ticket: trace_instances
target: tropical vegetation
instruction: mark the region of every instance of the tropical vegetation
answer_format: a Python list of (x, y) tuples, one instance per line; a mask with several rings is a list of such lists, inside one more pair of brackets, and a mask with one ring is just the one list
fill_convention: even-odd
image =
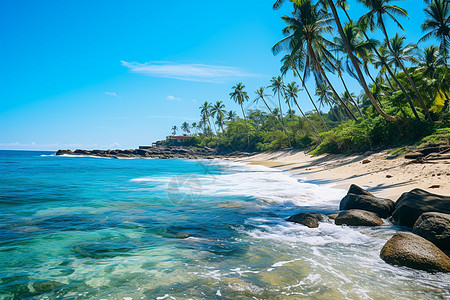
[[(214, 104), (206, 101), (200, 107), (200, 120), (190, 125), (184, 121), (180, 128), (184, 133), (192, 135), (191, 145), (213, 147), (223, 151), (267, 151), (288, 148), (305, 148), (314, 149), (314, 153), (345, 153), (370, 150), (429, 140), (425, 137), (442, 132), (449, 132), (450, 122), (450, 74), (448, 64), (450, 49), (450, 2), (446, 0), (432, 0), (424, 2), (425, 21), (419, 25), (424, 35), (415, 43), (407, 43), (407, 34), (402, 26), (402, 18), (408, 16), (407, 10), (397, 5), (396, 0), (358, 0), (367, 10), (357, 19), (351, 19), (348, 12), (351, 8), (347, 0), (289, 0), (276, 0), (273, 6), (275, 10), (284, 5), (290, 5), (292, 13), (281, 18), (285, 25), (278, 41), (272, 48), (274, 55), (280, 55), (280, 73), (254, 92), (248, 92), (243, 82), (236, 83), (230, 90), (229, 99), (238, 104), (241, 114), (226, 109), (225, 99)], [(290, 71), (295, 78), (294, 82), (285, 82), (286, 76)], [(312, 103), (313, 111), (304, 111), (305, 103)], [(394, 32), (388, 30), (387, 22), (394, 24)], [(360, 85), (356, 88), (348, 82), (354, 79)], [(178, 130), (174, 125), (173, 132)]]

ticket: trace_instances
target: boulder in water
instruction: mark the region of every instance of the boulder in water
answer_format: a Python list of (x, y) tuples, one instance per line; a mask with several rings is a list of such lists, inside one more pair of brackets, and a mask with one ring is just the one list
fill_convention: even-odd
[(381, 250), (380, 255), (381, 259), (390, 264), (409, 267), (414, 269), (423, 270), (429, 272), (450, 272), (450, 258), (436, 246), (429, 241), (413, 233), (407, 232), (400, 232), (395, 234), (392, 238), (388, 240)]
[(378, 215), (382, 218), (387, 218), (391, 215), (394, 210), (395, 205), (393, 201), (389, 199), (380, 198), (368, 195), (348, 193), (345, 197), (341, 200), (339, 209), (342, 210), (357, 209), (364, 210), (376, 213)]
[(352, 210), (341, 211), (335, 220), (335, 224), (338, 225), (361, 226), (379, 226), (383, 224), (382, 219), (375, 213), (369, 211), (354, 209), (350, 209)]
[(402, 194), (395, 204), (395, 209), (392, 215), (393, 221), (396, 225), (409, 227), (412, 228), (419, 216), (426, 212), (437, 212), (450, 214), (450, 197), (430, 193), (424, 190), (418, 189), (411, 190), (413, 191)]
[(293, 222), (304, 225), (310, 228), (317, 228), (319, 225), (319, 221), (323, 221), (327, 218), (325, 216), (319, 213), (307, 212), (305, 213), (300, 213), (292, 216), (287, 219), (287, 221)]
[(412, 232), (424, 238), (433, 243), (443, 251), (450, 250), (450, 214), (439, 213), (435, 212), (428, 212), (422, 214), (417, 220), (414, 225)]

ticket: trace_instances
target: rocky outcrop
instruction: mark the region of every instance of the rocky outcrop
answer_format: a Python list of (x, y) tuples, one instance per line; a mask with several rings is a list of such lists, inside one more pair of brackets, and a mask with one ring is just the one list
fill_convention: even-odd
[(114, 150), (86, 150), (78, 149), (73, 152), (70, 150), (58, 150), (55, 155), (67, 155), (94, 156), (110, 158), (158, 158), (162, 159), (173, 158), (196, 159), (198, 158), (203, 159), (234, 157), (241, 157), (249, 155), (249, 153), (239, 152), (223, 153), (207, 147), (198, 148), (178, 146), (154, 146), (152, 147), (147, 147), (144, 149), (130, 149), (122, 150), (118, 149)]
[(339, 213), (335, 220), (335, 224), (338, 225), (361, 226), (379, 226), (383, 224), (382, 219), (375, 213), (369, 211), (354, 209), (343, 211)]
[(300, 213), (292, 216), (287, 219), (287, 221), (293, 222), (304, 225), (310, 228), (317, 228), (319, 225), (319, 221), (325, 221), (327, 217), (319, 213), (307, 212), (305, 213)]
[(349, 193), (341, 200), (339, 209), (342, 210), (357, 209), (369, 211), (375, 213), (382, 218), (387, 218), (391, 215), (394, 210), (394, 204), (393, 200), (380, 198), (369, 195), (357, 194)]
[(426, 212), (438, 212), (450, 214), (450, 197), (430, 193), (420, 189), (415, 189), (402, 195), (395, 204), (395, 209), (392, 215), (393, 222), (397, 225), (404, 226), (412, 228), (419, 216)]
[(426, 239), (434, 244), (442, 250), (450, 250), (450, 214), (432, 212), (424, 213), (417, 219), (414, 225), (412, 232)]
[(450, 272), (450, 258), (431, 242), (415, 234), (407, 232), (400, 232), (395, 234), (392, 238), (388, 240), (381, 250), (380, 255), (381, 259), (390, 264), (409, 267), (415, 269), (431, 272)]
[(358, 186), (359, 185), (352, 184), (349, 189), (348, 192), (348, 194), (365, 195), (375, 197), (375, 196), (366, 190)]

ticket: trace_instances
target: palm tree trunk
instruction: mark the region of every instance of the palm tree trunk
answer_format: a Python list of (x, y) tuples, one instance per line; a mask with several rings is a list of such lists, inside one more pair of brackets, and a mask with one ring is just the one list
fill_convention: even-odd
[[(420, 121), (420, 119), (415, 108), (409, 95), (403, 85), (401, 84), (393, 73), (390, 67), (386, 62), (374, 45), (373, 44), (373, 49), (376, 54), (380, 60), (386, 68), (390, 75), (399, 86), (405, 96), (406, 97), (415, 117)], [(350, 17), (345, 9), (341, 7), (344, 11), (349, 21), (351, 21)], [(363, 31), (363, 33), (367, 41), (370, 41), (370, 39), (367, 35), (365, 31)], [(378, 102), (381, 108), (382, 108), (381, 100), (380, 102), (378, 99)], [(370, 72), (369, 74), (371, 80), (375, 83), (374, 79), (370, 76)], [(389, 84), (391, 84), (390, 82), (389, 80)]]
[(280, 91), (278, 91), (278, 99), (279, 103), (280, 113), (281, 122), (284, 124), (282, 109), (281, 104), (280, 95)]
[(248, 140), (247, 149), (249, 146), (249, 133), (247, 125), (246, 115), (245, 115), (242, 104), (241, 105), (240, 104), (241, 108), (243, 114), (246, 127), (247, 135), (247, 142)]
[(301, 109), (296, 99), (295, 98), (293, 99), (296, 105), (301, 113), (308, 123), (314, 130), (318, 135), (320, 138), (320, 132), (318, 130), (306, 116)]
[(365, 118), (362, 113), (360, 109), (353, 98), (353, 97), (350, 93), (344, 80), (343, 79), (342, 74), (339, 74), (339, 78), (340, 78), (343, 84), (345, 89), (349, 96), (353, 105), (355, 106), (362, 118)]
[(297, 74), (297, 75), (301, 81), (303, 86), (305, 89), (310, 100), (319, 116), (323, 125), (324, 125), (326, 131), (329, 131), (328, 127), (324, 121), (322, 115), (316, 106), (311, 96), (307, 87), (304, 82), (303, 78), (300, 75), (298, 71), (299, 70), (294, 69), (294, 73), (295, 71)]
[(389, 115), (379, 106), (377, 101), (369, 89), (366, 82), (358, 63), (351, 50), (344, 32), (335, 6), (333, 0), (327, 0), (327, 1), (331, 8), (335, 22), (338, 28), (339, 33), (344, 43), (345, 49), (352, 62), (357, 73), (362, 86), (369, 99), (374, 107), (380, 115), (384, 118), (389, 121), (398, 121), (399, 117)]
[(388, 47), (395, 59), (398, 64), (401, 68), (405, 74), (411, 86), (418, 97), (422, 107), (424, 110), (428, 120), (432, 123), (432, 119), (429, 111), (425, 104), (423, 99), (416, 86), (414, 82), (410, 76), (409, 73), (401, 61), (393, 50), (391, 46), (390, 42), (384, 23), (382, 19), (380, 17), (381, 23), (380, 21), (384, 36), (385, 35), (386, 38), (386, 43)]
[(343, 101), (338, 94), (329, 80), (324, 70), (318, 61), (312, 48), (310, 44), (308, 43), (309, 52), (311, 55), (314, 62), (314, 65), (317, 66), (318, 70), (323, 77), (327, 83), (327, 84), (331, 89), (334, 95), (339, 101), (351, 118), (352, 118), (356, 121), (357, 119), (348, 107)]
[(327, 103), (330, 107), (330, 111), (332, 111), (334, 116), (335, 116), (339, 124), (342, 124), (342, 122), (339, 117), (337, 113), (333, 108), (333, 107), (329, 101), (327, 99), (326, 101)]

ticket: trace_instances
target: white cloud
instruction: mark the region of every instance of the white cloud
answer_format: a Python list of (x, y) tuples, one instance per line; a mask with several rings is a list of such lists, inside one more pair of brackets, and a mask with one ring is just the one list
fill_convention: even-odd
[(220, 66), (200, 64), (180, 64), (169, 62), (151, 62), (143, 63), (121, 61), (123, 66), (129, 68), (131, 72), (136, 73), (143, 74), (155, 77), (162, 77), (189, 81), (210, 82), (221, 82), (232, 79), (238, 78), (257, 77), (261, 75), (249, 73), (238, 68), (225, 66)]
[(109, 95), (117, 97), (118, 95), (114, 92), (105, 92), (106, 95)]
[(167, 95), (167, 100), (181, 101), (181, 99), (182, 98), (176, 97), (169, 95), (168, 97)]

